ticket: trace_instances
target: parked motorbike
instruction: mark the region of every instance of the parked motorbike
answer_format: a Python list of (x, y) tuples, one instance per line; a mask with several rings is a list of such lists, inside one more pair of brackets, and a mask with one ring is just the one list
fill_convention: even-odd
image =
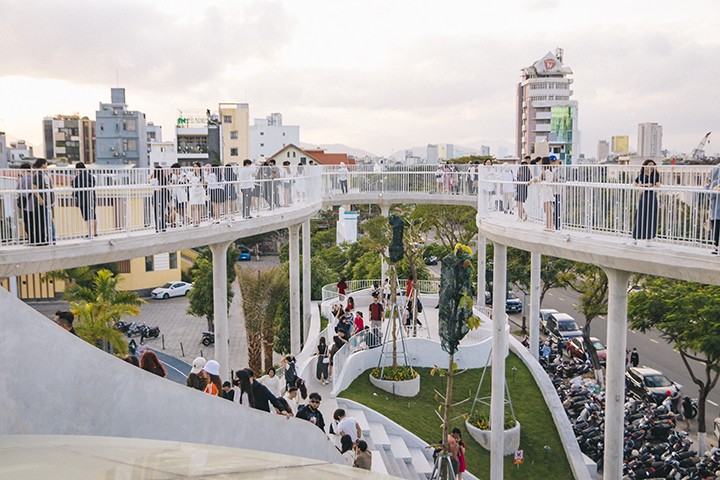
[(202, 334), (202, 344), (206, 346), (209, 346), (215, 343), (215, 337), (214, 332), (204, 331)]

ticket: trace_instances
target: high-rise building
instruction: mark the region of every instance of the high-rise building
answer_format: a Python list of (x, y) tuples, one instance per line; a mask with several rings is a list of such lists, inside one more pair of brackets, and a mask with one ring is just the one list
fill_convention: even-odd
[(6, 136), (5, 132), (0, 131), (0, 168), (8, 168), (9, 154), (6, 143)]
[(95, 163), (96, 157), (95, 146), (96, 142), (95, 121), (86, 117), (81, 117), (77, 115), (59, 115), (43, 118), (43, 124), (44, 146), (45, 158), (50, 161), (59, 161), (71, 164), (82, 162), (86, 164)]
[(29, 161), (33, 161), (34, 157), (33, 147), (27, 144), (25, 140), (19, 140), (16, 142), (12, 142), (7, 152), (9, 162), (16, 165), (22, 163)]
[(483, 156), (490, 156), (490, 148), (489, 146), (481, 145), (480, 150), (480, 155)]
[(242, 103), (220, 103), (218, 111), (221, 122), (220, 134), (221, 136), (221, 163), (235, 163), (242, 164), (243, 160), (250, 158), (249, 123), (249, 108), (248, 104)]
[(439, 159), (439, 153), (437, 144), (428, 144), (426, 151), (426, 163), (430, 164), (434, 164), (438, 163)]
[(579, 151), (578, 118), (578, 102), (570, 99), (573, 93), (570, 87), (573, 81), (569, 76), (573, 71), (563, 64), (563, 51), (559, 47), (554, 54), (550, 52), (532, 65), (521, 70), (521, 80), (517, 87), (516, 130), (516, 156), (522, 158), (527, 155), (537, 155), (536, 148), (540, 143), (543, 151), (547, 149), (549, 154), (554, 155), (564, 163), (571, 164)]
[(257, 160), (268, 158), (289, 144), (300, 145), (299, 125), (283, 125), (282, 113), (272, 113), (265, 118), (255, 118), (254, 123), (250, 128), (250, 159)]
[(627, 154), (629, 151), (629, 136), (625, 135), (620, 135), (618, 136), (612, 136), (611, 143), (611, 152), (618, 154)]
[(112, 165), (116, 166), (133, 165), (139, 168), (149, 168), (149, 161), (147, 143), (146, 118), (144, 113), (137, 111), (130, 111), (127, 107), (124, 88), (111, 88), (111, 103), (100, 103), (99, 109), (96, 113), (96, 156), (98, 165)]
[(599, 140), (597, 150), (597, 161), (600, 162), (606, 160), (609, 155), (610, 151), (610, 147), (609, 143), (605, 140)]
[(662, 126), (657, 123), (648, 123), (638, 123), (638, 139), (637, 154), (641, 157), (658, 157), (662, 156)]

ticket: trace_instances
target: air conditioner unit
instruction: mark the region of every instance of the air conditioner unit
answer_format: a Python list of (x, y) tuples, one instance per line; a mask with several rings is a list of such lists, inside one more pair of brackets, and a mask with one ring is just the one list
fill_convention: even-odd
[(126, 152), (122, 152), (121, 156), (122, 155), (124, 158), (126, 156)]
[(113, 156), (116, 157), (118, 156), (118, 152), (113, 152)]
[(110, 146), (112, 147), (109, 148), (111, 149), (109, 150), (114, 152), (115, 151), (115, 147)]

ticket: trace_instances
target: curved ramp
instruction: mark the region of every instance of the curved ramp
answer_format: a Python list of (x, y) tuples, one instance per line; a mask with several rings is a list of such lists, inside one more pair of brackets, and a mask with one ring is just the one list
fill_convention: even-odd
[[(0, 435), (17, 434), (83, 435), (125, 437), (198, 443), (242, 448), (310, 458), (340, 464), (342, 458), (330, 440), (314, 426), (307, 422), (240, 407), (223, 399), (210, 396), (143, 371), (92, 346), (65, 331), (4, 290), (0, 288), (0, 309), (3, 313), (4, 334), (0, 338), (0, 362), (6, 366), (6, 374), (0, 378)], [(303, 440), (278, 442), (278, 438)], [(274, 432), (264, 436), (258, 432)]]

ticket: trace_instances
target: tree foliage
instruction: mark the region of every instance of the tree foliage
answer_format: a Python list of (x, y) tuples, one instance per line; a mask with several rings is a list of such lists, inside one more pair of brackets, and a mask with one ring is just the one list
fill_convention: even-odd
[(436, 236), (447, 251), (451, 251), (457, 243), (470, 245), (477, 232), (476, 211), (473, 207), (465, 206), (441, 205), (416, 205), (409, 216), (415, 220), (422, 221), (426, 229), (434, 229)]
[(133, 291), (119, 291), (118, 286), (123, 278), (108, 270), (100, 269), (94, 275), (90, 284), (73, 283), (66, 290), (64, 296), (69, 302), (71, 310), (76, 317), (75, 330), (79, 337), (100, 348), (107, 349), (110, 344), (114, 351), (120, 354), (127, 354), (127, 347), (123, 334), (115, 328), (116, 322), (126, 315), (140, 315), (139, 307), (145, 302)]
[[(706, 430), (706, 399), (717, 383), (720, 370), (720, 287), (664, 278), (654, 278), (646, 280), (642, 291), (631, 294), (629, 298), (628, 313), (631, 328), (645, 332), (653, 329), (657, 330), (666, 341), (674, 345), (693, 381), (698, 386), (699, 394), (698, 431), (704, 434)], [(696, 373), (690, 360), (701, 364), (701, 373)]]

